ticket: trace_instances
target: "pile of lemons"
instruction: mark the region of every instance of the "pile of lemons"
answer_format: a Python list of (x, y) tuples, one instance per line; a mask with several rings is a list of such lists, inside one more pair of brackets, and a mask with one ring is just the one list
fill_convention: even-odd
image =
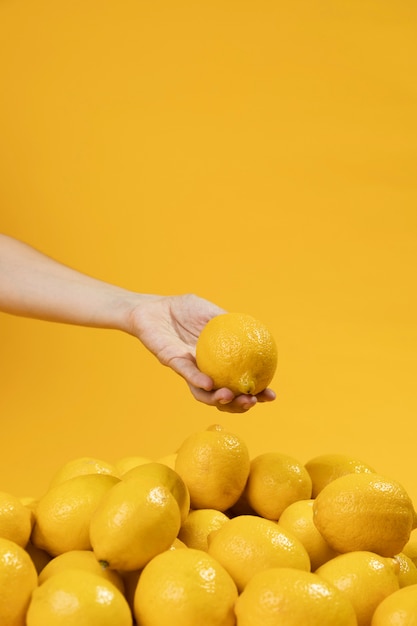
[(361, 460), (337, 454), (314, 457), (305, 464), (280, 452), (270, 452), (251, 458), (247, 446), (240, 436), (216, 425), (189, 435), (174, 454), (156, 461), (143, 457), (128, 457), (113, 463), (91, 458), (78, 458), (64, 464), (55, 474), (46, 493), (37, 500), (0, 492), (0, 622), (2, 626), (198, 626), (411, 626), (417, 624), (417, 555), (416, 516), (411, 499), (399, 483), (381, 475)]
[[(78, 458), (64, 464), (53, 477), (46, 493), (38, 499), (23, 499), (0, 491), (0, 626), (233, 626), (417, 626), (417, 519), (411, 499), (402, 486), (356, 458), (328, 454), (313, 458), (305, 464), (281, 452), (271, 451), (251, 458), (246, 444), (240, 436), (217, 425), (189, 435), (174, 454), (155, 461), (144, 457), (127, 457), (112, 463), (92, 458)], [(221, 314), (206, 324), (196, 346), (197, 366), (214, 380), (216, 388), (228, 387), (238, 394), (262, 394), (271, 380), (277, 365), (277, 348), (269, 330), (254, 318), (240, 314)]]

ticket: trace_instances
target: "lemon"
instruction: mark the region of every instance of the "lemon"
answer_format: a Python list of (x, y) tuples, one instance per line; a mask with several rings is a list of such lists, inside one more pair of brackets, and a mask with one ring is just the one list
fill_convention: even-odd
[(275, 373), (277, 365), (277, 347), (271, 333), (265, 325), (250, 315), (232, 312), (218, 315), (210, 320), (203, 329), (199, 336), (196, 346), (196, 362), (200, 370), (211, 378), (216, 389), (225, 387), (231, 390), (236, 394), (249, 394), (256, 395), (265, 389), (271, 381)]
[(29, 508), (24, 505), (19, 498), (7, 492), (0, 492), (0, 537), (13, 541), (22, 547), (25, 547), (29, 540), (32, 528), (32, 514)]
[(402, 588), (388, 596), (379, 604), (375, 611), (371, 622), (371, 626), (417, 626), (417, 584), (413, 584)]
[(371, 618), (378, 604), (386, 597), (399, 589), (399, 563), (395, 559), (381, 556), (367, 551), (357, 551), (339, 555), (324, 564), (316, 570), (316, 574), (339, 589), (351, 601), (356, 613), (358, 626), (369, 626)]
[(283, 528), (299, 539), (306, 549), (310, 558), (312, 571), (314, 571), (321, 565), (336, 555), (335, 551), (329, 546), (320, 533), (314, 523), (313, 516), (313, 498), (306, 500), (300, 500), (292, 503), (284, 510), (279, 519), (279, 526)]
[(119, 590), (113, 584), (96, 574), (78, 569), (69, 569), (55, 574), (34, 590), (27, 614), (26, 626), (79, 626), (83, 625), (106, 626), (132, 626), (132, 615), (127, 601)]
[(322, 489), (331, 481), (341, 476), (352, 473), (375, 473), (374, 469), (362, 460), (352, 456), (341, 454), (336, 454), (323, 454), (310, 459), (305, 466), (312, 480), (312, 497), (315, 498)]
[(417, 567), (412, 559), (406, 555), (402, 552), (394, 557), (399, 563), (399, 575), (398, 575), (400, 587), (403, 587), (414, 584), (417, 584)]
[(178, 534), (181, 524), (181, 513), (177, 502), (171, 492), (165, 485), (156, 483), (152, 476), (138, 476), (129, 480), (122, 480), (105, 494), (92, 516), (90, 526), (90, 539), (93, 550), (98, 560), (107, 562), (111, 568), (122, 570), (134, 570), (143, 568), (149, 560), (161, 552), (169, 548)]
[(47, 563), (40, 573), (38, 579), (38, 583), (42, 584), (52, 576), (59, 572), (70, 569), (79, 569), (85, 571), (89, 571), (104, 578), (113, 584), (124, 594), (124, 585), (122, 577), (120, 573), (105, 566), (105, 564), (99, 562), (91, 550), (71, 550), (55, 557)]
[(235, 626), (234, 605), (238, 595), (236, 587), (232, 579), (222, 566), (206, 552), (190, 548), (185, 550), (167, 551), (157, 556), (146, 565), (139, 578), (134, 598), (134, 614), (139, 626), (194, 626), (198, 625), (211, 626)]
[(93, 457), (83, 456), (85, 457), (79, 457), (69, 460), (60, 467), (53, 476), (48, 488), (50, 488), (71, 478), (82, 475), (91, 474), (106, 474), (119, 477), (119, 473), (114, 465), (103, 460)]
[(70, 550), (87, 550), (91, 549), (89, 534), (89, 528), (91, 516), (104, 494), (120, 481), (114, 476), (106, 474), (89, 474), (76, 476), (56, 485), (48, 490), (39, 500), (36, 510), (36, 519), (31, 538), (34, 545), (55, 556)]
[(24, 549), (16, 543), (8, 539), (0, 538), (0, 624), (3, 626), (26, 626), (25, 618), (32, 592), (36, 588), (38, 578), (36, 569), (30, 557)]
[(255, 573), (264, 569), (275, 567), (291, 567), (303, 570), (310, 571), (310, 560), (306, 550), (300, 541), (274, 522), (260, 517), (248, 515), (242, 515), (231, 519), (217, 530), (212, 532), (208, 538), (208, 553), (219, 561), (229, 573), (237, 585), (239, 592), (243, 590)]
[(133, 468), (144, 464), (152, 462), (152, 459), (144, 456), (132, 455), (134, 456), (129, 456), (123, 457), (115, 461), (114, 465), (115, 471), (117, 476), (122, 477), (127, 472)]
[(235, 608), (238, 626), (357, 626), (357, 622), (355, 612), (351, 603), (342, 592), (314, 573), (296, 569), (283, 567), (268, 569), (255, 574), (238, 598)]
[(162, 484), (166, 486), (172, 494), (176, 500), (180, 509), (181, 517), (181, 521), (184, 521), (188, 515), (190, 508), (190, 495), (188, 489), (183, 480), (177, 472), (165, 464), (157, 462), (148, 462), (132, 468), (123, 475), (122, 479), (126, 481), (134, 479), (137, 477), (146, 476), (153, 478), (156, 484)]
[(194, 433), (183, 441), (178, 450), (175, 465), (175, 470), (183, 479), (190, 493), (191, 509), (213, 508), (223, 512), (230, 508), (237, 501), (244, 489), (249, 474), (250, 464), (249, 452), (245, 443), (241, 437), (224, 429), (212, 428)]
[(177, 537), (190, 548), (201, 549), (199, 550), (208, 551), (208, 537), (211, 532), (218, 529), (229, 520), (226, 514), (215, 509), (199, 509), (188, 512), (189, 514), (183, 523)]
[(375, 473), (352, 473), (338, 478), (328, 484), (315, 498), (313, 508), (313, 518), (317, 528), (331, 547), (339, 553), (361, 550), (374, 552), (383, 556), (394, 556), (402, 551), (409, 538), (411, 531), (415, 524), (416, 517), (412, 502), (404, 488), (397, 482)]
[(406, 544), (403, 549), (403, 553), (407, 556), (417, 565), (417, 527), (411, 531), (410, 536)]
[(260, 516), (273, 520), (278, 520), (284, 509), (293, 502), (303, 499), (310, 499), (312, 487), (311, 479), (303, 464), (293, 457), (277, 452), (271, 452), (258, 455), (251, 461), (249, 476), (244, 491), (244, 496), (252, 509)]

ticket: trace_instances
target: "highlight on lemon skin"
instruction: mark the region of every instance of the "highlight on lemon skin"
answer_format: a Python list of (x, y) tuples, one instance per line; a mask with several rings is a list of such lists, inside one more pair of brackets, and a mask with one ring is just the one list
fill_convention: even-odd
[(212, 378), (215, 389), (227, 388), (233, 391), (236, 395), (243, 394), (256, 395), (268, 387), (274, 376), (277, 365), (277, 347), (274, 339), (270, 331), (264, 324), (248, 314), (231, 312), (218, 315), (210, 320), (203, 329), (198, 339), (196, 347), (196, 362), (200, 370)]

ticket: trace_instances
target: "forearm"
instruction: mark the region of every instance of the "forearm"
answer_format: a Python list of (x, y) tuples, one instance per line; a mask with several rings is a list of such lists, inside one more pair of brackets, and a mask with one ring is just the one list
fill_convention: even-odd
[(83, 274), (54, 260), (31, 247), (10, 237), (0, 234), (0, 310), (11, 314), (57, 322), (102, 328), (114, 328), (129, 332), (129, 312), (134, 305), (142, 296)]

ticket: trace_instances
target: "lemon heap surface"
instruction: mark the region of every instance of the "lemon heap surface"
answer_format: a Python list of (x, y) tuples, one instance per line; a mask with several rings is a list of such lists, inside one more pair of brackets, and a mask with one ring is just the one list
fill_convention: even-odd
[(265, 325), (250, 315), (232, 312), (219, 315), (211, 319), (203, 329), (198, 339), (196, 347), (196, 361), (200, 370), (212, 378), (215, 389), (228, 388), (236, 394), (245, 394), (256, 395), (265, 389), (271, 382), (277, 368), (277, 346), (271, 333)]
[(242, 626), (417, 626), (417, 539), (416, 516), (412, 500), (400, 483), (376, 472), (372, 466), (357, 458), (338, 454), (324, 454), (303, 462), (276, 449), (252, 456), (243, 437), (217, 423), (187, 435), (176, 449), (155, 461), (138, 451), (113, 463), (87, 456), (67, 461), (55, 474), (43, 496), (22, 498), (0, 491), (0, 626)]

